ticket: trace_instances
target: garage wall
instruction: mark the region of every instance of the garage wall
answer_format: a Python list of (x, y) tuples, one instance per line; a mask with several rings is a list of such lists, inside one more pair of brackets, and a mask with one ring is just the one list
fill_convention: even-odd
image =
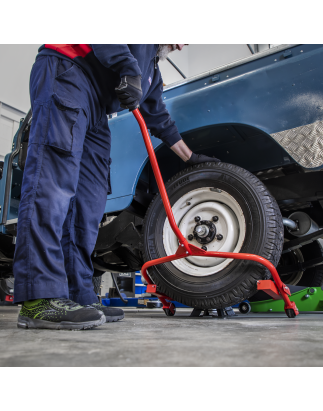
[(3, 161), (4, 157), (7, 153), (11, 152), (13, 138), (15, 134), (18, 129), (19, 123), (21, 118), (25, 116), (26, 113), (16, 109), (0, 101), (0, 161)]
[(11, 152), (12, 140), (18, 128), (20, 119), (25, 116), (30, 107), (29, 96), (29, 76), (31, 68), (36, 56), (39, 45), (12, 45), (0, 44), (0, 53), (1, 57), (0, 72), (0, 161), (2, 161), (6, 153)]
[(24, 112), (28, 111), (30, 107), (29, 94), (29, 75), (40, 45), (12, 45), (0, 44), (0, 53), (1, 57), (0, 72), (0, 101), (1, 101), (8, 105)]
[[(169, 56), (179, 67), (186, 76), (189, 77), (189, 51), (190, 51), (188, 46), (184, 46), (181, 52), (177, 50), (169, 54)], [(174, 82), (179, 81), (184, 79), (168, 61), (160, 61), (159, 64), (164, 83), (168, 85)]]
[[(200, 44), (193, 44), (184, 47), (182, 51), (174, 51), (169, 56), (180, 68), (188, 78), (203, 72), (229, 63), (233, 61), (247, 57), (251, 55), (251, 53), (246, 44), (226, 44), (222, 45), (218, 44), (210, 44), (206, 45)], [(170, 63), (166, 61), (160, 63), (160, 67), (163, 77), (164, 83), (168, 85), (172, 83), (183, 79), (170, 64)]]
[(246, 44), (236, 45), (222, 45), (189, 45), (189, 75), (192, 76), (200, 73), (204, 71), (212, 69), (229, 63), (235, 60), (241, 59), (250, 56), (251, 54)]

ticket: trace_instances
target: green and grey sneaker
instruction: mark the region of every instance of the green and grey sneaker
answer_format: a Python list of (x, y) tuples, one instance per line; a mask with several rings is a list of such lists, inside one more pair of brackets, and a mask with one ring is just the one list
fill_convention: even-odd
[(24, 302), (21, 310), (19, 314), (17, 324), (18, 328), (23, 328), (52, 329), (59, 330), (63, 329), (68, 330), (77, 330), (88, 329), (99, 326), (106, 322), (106, 318), (102, 311), (95, 310), (90, 306), (82, 306), (68, 299), (62, 298), (53, 298), (51, 299), (40, 299)]
[(94, 308), (103, 312), (105, 316), (106, 320), (106, 322), (115, 322), (123, 319), (124, 317), (124, 311), (118, 308), (113, 308), (105, 306), (102, 304), (98, 302), (99, 303), (94, 303), (89, 307), (94, 307)]

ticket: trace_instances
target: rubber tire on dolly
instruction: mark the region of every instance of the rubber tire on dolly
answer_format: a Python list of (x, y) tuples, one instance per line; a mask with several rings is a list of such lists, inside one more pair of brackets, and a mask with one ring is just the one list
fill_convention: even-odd
[(163, 309), (167, 317), (168, 316), (174, 316), (176, 313), (176, 308), (173, 304), (173, 313), (169, 308), (165, 308)]
[(285, 311), (287, 316), (289, 317), (287, 318), (295, 318), (296, 316), (296, 314), (294, 310), (292, 309), (286, 309)]
[[(204, 187), (213, 187), (229, 193), (238, 203), (242, 210), (246, 223), (246, 232), (244, 241), (239, 252), (259, 255), (269, 260), (276, 266), (281, 256), (284, 234), (281, 214), (277, 203), (262, 182), (248, 171), (237, 166), (225, 163), (204, 163), (184, 169), (166, 183), (166, 187), (170, 202), (172, 206), (182, 197), (189, 192)], [(188, 306), (204, 309), (209, 308), (224, 308), (241, 302), (254, 294), (257, 290), (257, 280), (270, 278), (270, 272), (261, 264), (244, 260), (234, 260), (221, 271), (205, 276), (199, 276), (189, 275), (175, 267), (171, 262), (149, 268), (148, 272), (160, 292), (164, 293), (172, 299)], [(150, 205), (145, 218), (143, 226), (144, 260), (147, 261), (166, 256), (163, 241), (163, 229), (166, 218), (166, 214), (159, 194), (157, 194)]]
[(251, 312), (251, 305), (247, 302), (243, 302), (239, 304), (239, 312), (242, 314), (247, 314)]

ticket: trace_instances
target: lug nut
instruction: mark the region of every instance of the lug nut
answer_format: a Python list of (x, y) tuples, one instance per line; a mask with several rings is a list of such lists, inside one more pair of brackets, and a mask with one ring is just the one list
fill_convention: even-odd
[(201, 249), (205, 251), (207, 251), (207, 247), (206, 246), (202, 246)]
[(213, 216), (212, 219), (215, 223), (216, 222), (219, 220), (218, 216)]
[(217, 240), (221, 241), (223, 239), (223, 235), (221, 234), (219, 234), (215, 237), (217, 237)]
[(189, 241), (193, 240), (194, 237), (191, 233), (189, 236), (188, 234), (188, 239)]
[(206, 241), (210, 241), (210, 237), (206, 237)]
[(195, 222), (198, 222), (202, 219), (198, 216), (195, 217)]

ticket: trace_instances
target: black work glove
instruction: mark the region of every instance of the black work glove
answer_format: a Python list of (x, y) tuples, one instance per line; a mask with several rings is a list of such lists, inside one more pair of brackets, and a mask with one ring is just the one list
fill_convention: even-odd
[(189, 165), (194, 165), (207, 162), (218, 162), (222, 161), (214, 157), (209, 157), (202, 154), (198, 154), (192, 153), (192, 154), (189, 160), (185, 163)]
[(121, 104), (120, 104), (122, 108), (128, 109), (131, 111), (139, 107), (139, 103), (142, 96), (141, 83), (141, 75), (135, 77), (129, 76), (122, 77), (120, 85), (115, 89), (118, 98)]

